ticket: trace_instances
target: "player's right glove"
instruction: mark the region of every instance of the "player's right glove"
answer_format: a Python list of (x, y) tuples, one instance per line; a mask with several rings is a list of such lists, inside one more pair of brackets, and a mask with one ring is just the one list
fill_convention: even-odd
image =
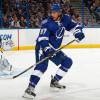
[(80, 32), (75, 34), (75, 38), (77, 38), (80, 42), (84, 37), (85, 39), (84, 33)]
[(48, 46), (49, 47), (46, 47), (44, 48), (44, 52), (46, 56), (50, 56), (53, 57), (54, 55), (55, 50), (52, 48)]
[(79, 27), (75, 29), (74, 34), (75, 38), (79, 40), (80, 41), (85, 38), (85, 37), (84, 33), (83, 33), (81, 28)]

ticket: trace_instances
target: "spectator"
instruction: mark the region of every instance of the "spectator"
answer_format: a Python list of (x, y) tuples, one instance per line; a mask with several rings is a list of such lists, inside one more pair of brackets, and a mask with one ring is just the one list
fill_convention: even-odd
[(74, 10), (72, 6), (71, 8), (70, 1), (71, 0), (8, 0), (11, 2), (9, 2), (6, 0), (3, 1), (6, 2), (4, 8), (6, 7), (4, 15), (6, 15), (9, 17), (5, 18), (4, 19), (4, 25), (5, 23), (4, 28), (6, 24), (6, 27), (15, 28), (24, 28), (28, 27), (35, 28), (40, 27), (41, 20), (45, 18), (49, 15), (50, 11), (50, 8), (51, 4), (56, 3), (60, 3), (62, 6), (64, 14), (65, 13), (71, 16), (72, 16), (72, 17), (75, 21), (79, 21), (80, 22), (79, 20), (80, 18), (79, 14), (76, 14), (75, 8)]
[(92, 7), (91, 5), (91, 10), (92, 12), (95, 16), (96, 22), (99, 23), (100, 23), (100, 1), (99, 0), (95, 0), (93, 3)]
[(100, 24), (100, 0), (84, 0), (85, 3), (89, 10), (92, 16), (93, 15), (94, 15), (96, 20), (96, 22)]
[(9, 21), (7, 16), (4, 16), (3, 19), (3, 27), (5, 28), (9, 28)]
[(26, 28), (26, 20), (22, 15), (20, 20), (19, 24), (20, 22), (20, 27), (22, 28)]
[(20, 18), (24, 16), (22, 9), (18, 9), (17, 11), (17, 15), (18, 19), (22, 19)]
[(11, 21), (10, 28), (21, 28), (20, 23), (16, 15), (12, 18), (14, 19)]

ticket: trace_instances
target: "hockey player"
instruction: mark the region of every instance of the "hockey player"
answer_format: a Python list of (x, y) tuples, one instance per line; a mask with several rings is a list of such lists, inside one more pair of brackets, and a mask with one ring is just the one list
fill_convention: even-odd
[[(11, 41), (12, 42), (8, 45), (7, 43), (8, 41), (4, 44), (0, 36), (0, 50), (1, 48), (0, 57), (0, 71), (1, 75), (4, 74), (8, 75), (11, 74), (12, 70), (12, 66), (6, 58), (4, 57), (2, 49), (9, 50), (7, 49), (9, 48), (5, 49), (5, 47), (9, 46), (10, 49), (11, 47), (11, 45), (9, 45), (13, 42)], [(6, 44), (6, 45), (5, 46), (5, 44)]]
[[(48, 18), (42, 21), (40, 33), (37, 39), (36, 47), (35, 51), (36, 55), (36, 62), (41, 61), (41, 60), (55, 52), (61, 45), (63, 38), (65, 30), (69, 31), (73, 29), (74, 29), (74, 33), (73, 33), (75, 37), (76, 38), (80, 41), (85, 37), (82, 31), (82, 27), (76, 23), (67, 15), (63, 15), (62, 12), (60, 4), (56, 3), (51, 6), (51, 16)], [(50, 85), (50, 87), (62, 89), (64, 89), (67, 87), (58, 83), (65, 75), (68, 70), (72, 65), (72, 59), (68, 57), (68, 56), (63, 53), (63, 51), (61, 51), (51, 57), (50, 59), (46, 60), (43, 62), (37, 65), (34, 69), (33, 73), (30, 78), (29, 86), (28, 87), (25, 91), (25, 93), (23, 97), (30, 98), (34, 98), (36, 95), (34, 91), (35, 88), (39, 81), (41, 77), (47, 69), (48, 65), (48, 61), (50, 60), (55, 64), (58, 66), (59, 65), (61, 65), (57, 71), (54, 77), (52, 77)]]

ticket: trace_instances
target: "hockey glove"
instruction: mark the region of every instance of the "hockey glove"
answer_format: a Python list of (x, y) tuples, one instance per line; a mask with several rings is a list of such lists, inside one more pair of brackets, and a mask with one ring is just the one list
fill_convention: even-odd
[(46, 47), (44, 50), (46, 56), (50, 56), (53, 57), (54, 55), (55, 50), (54, 49), (50, 47)]
[(84, 33), (80, 32), (75, 34), (75, 38), (76, 38), (80, 41), (85, 38), (85, 37)]

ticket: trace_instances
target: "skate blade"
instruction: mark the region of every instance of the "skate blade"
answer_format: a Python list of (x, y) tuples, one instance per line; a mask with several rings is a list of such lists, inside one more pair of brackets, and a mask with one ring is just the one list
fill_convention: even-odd
[(59, 88), (52, 86), (50, 86), (50, 90), (56, 92), (63, 91), (67, 88), (62, 88), (64, 87), (60, 88)]
[(64, 89), (54, 87), (50, 87), (50, 90), (54, 92), (58, 92), (64, 90)]
[(33, 100), (35, 100), (35, 97), (26, 93), (24, 93), (25, 94), (21, 97), (28, 99)]
[(58, 87), (56, 87), (52, 85), (49, 86), (52, 88), (62, 89), (66, 89), (66, 86)]

